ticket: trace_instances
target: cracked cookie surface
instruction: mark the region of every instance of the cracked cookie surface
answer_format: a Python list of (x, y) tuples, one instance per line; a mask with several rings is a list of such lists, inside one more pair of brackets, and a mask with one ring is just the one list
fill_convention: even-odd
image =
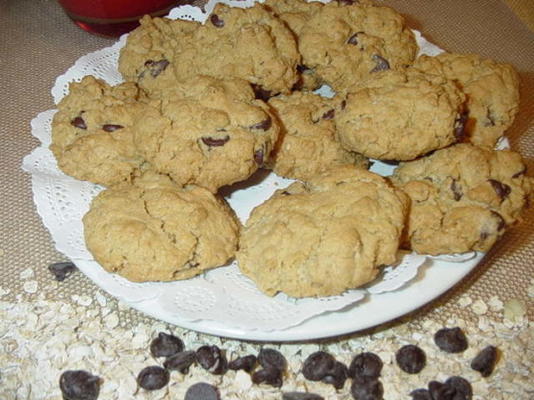
[(479, 146), (493, 148), (508, 128), (512, 125), (519, 108), (519, 76), (513, 67), (509, 64), (496, 62), (474, 54), (465, 54), (443, 53), (435, 57), (422, 56), (418, 59), (414, 66), (428, 73), (442, 75), (457, 82), (459, 86), (467, 96), (467, 105), (468, 116), (465, 132), (469, 141)]
[(341, 165), (356, 165), (366, 169), (369, 160), (360, 154), (346, 150), (339, 143), (334, 122), (335, 107), (333, 101), (315, 94), (307, 92), (295, 92), (287, 97), (283, 95), (272, 98), (269, 102), (281, 123), (281, 133), (269, 165), (277, 175), (294, 179), (307, 180), (316, 174)]
[(525, 176), (526, 168), (519, 154), (508, 150), (496, 151), (480, 148), (471, 144), (458, 144), (446, 149), (439, 150), (430, 156), (414, 161), (401, 163), (392, 176), (392, 181), (412, 199), (407, 232), (407, 244), (418, 253), (435, 255), (440, 254), (459, 253), (473, 250), (486, 252), (504, 232), (507, 228), (518, 220), (521, 212), (528, 204), (528, 199), (532, 194), (532, 178)]
[(89, 250), (102, 267), (110, 272), (116, 273), (133, 282), (158, 281), (170, 281), (190, 278), (210, 268), (223, 265), (234, 256), (238, 240), (239, 224), (233, 212), (223, 200), (200, 187), (188, 186), (181, 188), (173, 183), (168, 177), (150, 172), (134, 180), (133, 184), (123, 183), (103, 191), (94, 199), (88, 212), (83, 218), (85, 239)]
[(267, 161), (279, 133), (279, 125), (263, 101), (255, 99), (253, 90), (246, 81), (237, 79), (220, 80), (206, 76), (199, 76), (193, 81), (181, 83), (153, 97), (144, 111), (135, 129), (135, 142), (141, 153), (157, 172), (170, 175), (172, 179), (180, 185), (195, 184), (216, 192), (219, 187), (246, 179)]
[(119, 61), (119, 70), (127, 80), (138, 81), (141, 87), (154, 92), (176, 81), (188, 80), (200, 74), (223, 78), (234, 77), (247, 80), (267, 92), (287, 94), (297, 79), (296, 67), (300, 59), (295, 40), (288, 28), (269, 11), (259, 4), (247, 9), (229, 7), (218, 3), (204, 25), (196, 22), (145, 17), (141, 20), (141, 26), (130, 33), (125, 46), (121, 51)]
[(140, 95), (138, 87), (133, 83), (125, 83), (112, 87), (105, 82), (88, 75), (79, 83), (73, 82), (69, 87), (69, 92), (58, 105), (58, 112), (54, 115), (52, 123), (52, 141), (50, 148), (58, 162), (59, 168), (67, 174), (76, 178), (107, 186), (128, 180), (141, 166), (143, 162), (134, 145), (132, 129), (141, 107), (137, 100)]
[(253, 210), (242, 232), (237, 259), (241, 271), (255, 281), (259, 288), (268, 295), (274, 295), (280, 291), (294, 297), (338, 295), (348, 289), (359, 287), (375, 278), (381, 265), (394, 263), (408, 207), (408, 200), (405, 194), (394, 188), (382, 177), (366, 170), (350, 166), (342, 166), (317, 175), (306, 183), (295, 182), (285, 189), (276, 191), (272, 197)]
[(374, 78), (352, 88), (341, 103), (334, 117), (341, 143), (347, 149), (358, 152), (368, 157), (383, 160), (410, 160), (436, 149), (442, 148), (456, 142), (461, 134), (461, 116), (463, 108), (464, 96), (456, 87), (453, 82), (440, 76), (428, 75), (410, 68), (403, 71), (383, 71)]
[(418, 49), (413, 33), (405, 26), (403, 17), (391, 8), (373, 5), (367, 2), (339, 2), (333, 1), (320, 7), (318, 11), (312, 10), (303, 27), (298, 22), (290, 22), (298, 31), (298, 48), (302, 56), (302, 63), (316, 72), (321, 81), (329, 85), (337, 92), (342, 92), (348, 87), (370, 77), (375, 73), (387, 69), (397, 69), (412, 64), (415, 59)]

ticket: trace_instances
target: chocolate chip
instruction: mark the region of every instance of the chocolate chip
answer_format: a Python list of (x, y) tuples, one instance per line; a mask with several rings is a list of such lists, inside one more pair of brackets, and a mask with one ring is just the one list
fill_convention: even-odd
[(64, 400), (93, 400), (98, 399), (100, 387), (100, 378), (84, 370), (68, 370), (61, 374), (59, 382), (61, 392)]
[(53, 263), (48, 266), (49, 271), (54, 275), (54, 279), (58, 281), (63, 281), (69, 276), (76, 270), (76, 265), (71, 262), (61, 262), (57, 263)]
[(322, 119), (326, 120), (330, 120), (334, 118), (335, 114), (335, 110), (334, 109), (330, 109), (330, 110), (326, 112), (322, 115)]
[(273, 96), (272, 92), (269, 90), (263, 89), (263, 87), (262, 86), (257, 84), (251, 83), (251, 86), (254, 92), (255, 96), (255, 98), (260, 100), (267, 101)]
[(318, 394), (306, 392), (285, 392), (283, 393), (282, 394), (282, 400), (324, 400), (324, 398)]
[(412, 374), (419, 373), (424, 367), (426, 363), (426, 356), (423, 350), (417, 346), (413, 345), (405, 345), (398, 350), (396, 354), (396, 359), (397, 363), (402, 370), (408, 373)]
[(168, 357), (172, 356), (177, 353), (182, 352), (184, 348), (184, 344), (181, 339), (171, 334), (167, 334), (161, 331), (156, 338), (152, 340), (150, 346), (150, 350), (151, 354), (155, 357)]
[(423, 388), (413, 390), (409, 395), (412, 397), (412, 400), (433, 400), (430, 393), (427, 389)]
[(119, 129), (125, 128), (121, 125), (115, 124), (106, 124), (102, 126), (102, 129), (107, 132), (113, 132)]
[(337, 389), (341, 389), (344, 385), (345, 382), (348, 377), (348, 370), (346, 366), (342, 363), (336, 360), (333, 366), (320, 381), (324, 383), (333, 385)]
[(391, 69), (388, 61), (379, 55), (377, 54), (376, 54), (372, 56), (373, 61), (376, 63), (376, 66), (369, 72), (373, 73)]
[(223, 146), (230, 140), (230, 136), (226, 136), (222, 138), (203, 137), (202, 136), (201, 141), (206, 145), (210, 147), (219, 147)]
[(157, 390), (162, 388), (168, 384), (170, 375), (169, 371), (159, 366), (149, 366), (140, 371), (137, 377), (137, 382), (140, 387), (146, 390)]
[(218, 15), (214, 14), (212, 14), (210, 18), (211, 23), (212, 23), (215, 27), (220, 28), (224, 27), (225, 23)]
[(357, 378), (352, 381), (350, 390), (353, 398), (356, 400), (379, 400), (383, 399), (384, 392), (382, 383), (377, 379), (373, 379)]
[(484, 126), (487, 127), (496, 126), (494, 114), (490, 108), (488, 108), (487, 111), (486, 115), (486, 119), (484, 122)]
[(71, 125), (77, 128), (86, 130), (87, 128), (87, 126), (84, 120), (81, 116), (78, 116), (71, 120)]
[(356, 45), (358, 45), (358, 41), (357, 36), (360, 34), (365, 33), (361, 31), (350, 36), (348, 40), (347, 39), (347, 44)]
[(471, 364), (471, 368), (476, 371), (480, 372), (483, 377), (487, 377), (491, 375), (494, 369), (497, 359), (497, 348), (493, 346), (489, 345), (479, 352), (477, 356), (472, 360)]
[(346, 108), (346, 100), (343, 100), (340, 104), (340, 109), (343, 110)]
[(312, 381), (320, 381), (323, 377), (327, 375), (330, 370), (332, 370), (336, 361), (334, 357), (328, 353), (323, 351), (318, 351), (309, 355), (303, 363), (302, 372), (305, 378)]
[(217, 388), (210, 384), (202, 382), (194, 384), (188, 388), (185, 395), (184, 400), (221, 400), (220, 394)]
[(259, 149), (255, 151), (253, 156), (254, 160), (259, 166), (263, 165), (264, 159), (264, 151), (263, 149)]
[(468, 118), (468, 112), (462, 112), (459, 116), (455, 121), (454, 132), (455, 137), (458, 141), (462, 141), (465, 137), (465, 128)]
[(156, 61), (150, 60), (146, 61), (144, 65), (149, 69), (150, 75), (154, 78), (161, 74), (167, 67), (169, 65), (169, 61), (165, 59), (161, 59), (163, 60)]
[(522, 166), (524, 167), (519, 171), (511, 176), (513, 177), (511, 178), (517, 178), (526, 174), (527, 170), (526, 166)]
[(299, 64), (298, 66), (297, 64), (296, 70), (297, 68), (297, 72), (302, 73), (306, 71), (312, 70), (309, 67), (305, 65)]
[(437, 381), (431, 381), (428, 385), (428, 389), (431, 396), (433, 400), (453, 400), (456, 391), (454, 388)]
[(266, 119), (258, 123), (254, 124), (250, 126), (250, 129), (259, 129), (265, 131), (269, 130), (272, 125), (272, 120), (270, 116), (269, 115)]
[(196, 355), (195, 351), (190, 350), (188, 351), (182, 351), (175, 354), (167, 358), (163, 364), (166, 369), (171, 370), (176, 370), (183, 374), (188, 374), (189, 368), (192, 364), (196, 362)]
[(197, 349), (196, 353), (196, 357), (198, 362), (203, 368), (216, 375), (222, 375), (227, 371), (228, 367), (227, 359), (222, 352), (217, 346), (213, 345), (214, 346), (205, 345)]
[(259, 384), (264, 383), (270, 385), (274, 387), (281, 387), (283, 382), (282, 377), (282, 371), (278, 369), (271, 366), (268, 366), (264, 368), (255, 372), (252, 376), (252, 383)]
[(354, 357), (349, 367), (348, 372), (349, 376), (352, 378), (359, 376), (373, 377), (376, 378), (380, 376), (381, 371), (383, 364), (379, 356), (371, 352), (363, 352)]
[(467, 339), (463, 331), (458, 327), (453, 328), (443, 328), (437, 331), (434, 336), (434, 341), (437, 346), (442, 350), (449, 353), (455, 353), (462, 352), (467, 349), (468, 345)]
[(278, 369), (283, 372), (287, 367), (287, 362), (284, 356), (278, 351), (274, 349), (268, 349), (262, 348), (258, 355), (258, 361), (263, 368), (272, 367)]
[(511, 187), (508, 185), (496, 180), (492, 179), (488, 179), (488, 181), (492, 186), (498, 196), (500, 197), (501, 201), (504, 201), (509, 195), (511, 191)]
[(234, 370), (243, 370), (247, 372), (251, 372), (254, 368), (256, 364), (257, 360), (257, 359), (255, 355), (248, 355), (246, 356), (240, 357), (236, 359), (229, 362), (228, 367), (229, 369)]
[(463, 194), (462, 188), (461, 186), (456, 179), (453, 179), (451, 183), (450, 188), (453, 193), (454, 199), (456, 201), (458, 201), (462, 198)]
[(444, 384), (449, 387), (453, 388), (455, 392), (454, 400), (472, 400), (473, 392), (471, 384), (465, 378), (458, 376), (452, 376), (447, 379)]
[(493, 216), (500, 221), (499, 222), (497, 228), (498, 231), (502, 231), (506, 226), (506, 223), (503, 217), (498, 213), (494, 211), (491, 211), (492, 216)]

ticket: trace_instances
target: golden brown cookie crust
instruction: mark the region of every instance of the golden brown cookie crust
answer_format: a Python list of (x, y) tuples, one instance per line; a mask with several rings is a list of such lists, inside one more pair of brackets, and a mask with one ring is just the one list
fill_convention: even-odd
[(269, 102), (281, 123), (281, 135), (273, 155), (270, 165), (276, 174), (284, 177), (303, 180), (307, 180), (319, 173), (341, 165), (356, 165), (363, 168), (368, 168), (368, 159), (360, 154), (343, 149), (339, 142), (333, 118), (335, 113), (335, 103), (331, 100), (309, 92), (295, 92), (288, 96), (280, 96), (272, 98)]
[(83, 218), (85, 239), (88, 248), (100, 265), (109, 272), (116, 273), (133, 282), (160, 281), (170, 281), (191, 278), (210, 268), (223, 265), (233, 257), (237, 247), (239, 224), (233, 212), (224, 201), (203, 188), (192, 186), (181, 188), (176, 185), (167, 177), (148, 172), (132, 184), (121, 184), (103, 191), (93, 200), (90, 210)]
[(407, 233), (410, 247), (419, 253), (436, 255), (472, 251), (487, 251), (504, 232), (510, 226), (519, 220), (521, 211), (527, 206), (527, 200), (532, 191), (532, 178), (525, 176), (526, 167), (519, 154), (508, 150), (494, 151), (480, 148), (470, 144), (459, 144), (445, 149), (439, 150), (430, 156), (414, 161), (403, 163), (396, 169), (392, 178), (394, 183), (408, 194), (412, 200)]
[(435, 57), (421, 56), (414, 66), (430, 74), (438, 74), (454, 80), (467, 96), (467, 105), (468, 117), (465, 132), (468, 141), (476, 145), (493, 149), (498, 141), (512, 124), (518, 111), (519, 105), (519, 77), (512, 65), (493, 61), (474, 54), (443, 53)]
[(242, 232), (237, 259), (241, 271), (255, 281), (259, 288), (268, 295), (273, 295), (280, 291), (294, 297), (322, 296), (337, 295), (348, 289), (359, 287), (375, 278), (381, 265), (395, 263), (400, 238), (408, 208), (408, 200), (403, 193), (395, 189), (382, 177), (360, 168), (348, 166), (342, 166), (316, 176), (306, 183), (295, 182), (284, 190), (279, 190), (267, 201), (254, 209)]
[(361, 153), (370, 158), (385, 160), (412, 160), (429, 152), (456, 143), (459, 124), (463, 108), (464, 96), (456, 87), (453, 82), (439, 76), (427, 75), (413, 69), (407, 69), (403, 71), (384, 71), (378, 74), (374, 78), (352, 88), (336, 113), (335, 120), (341, 143), (347, 149)]
[(80, 83), (70, 83), (69, 92), (58, 105), (58, 111), (54, 116), (52, 123), (52, 141), (50, 148), (58, 162), (59, 168), (67, 174), (76, 178), (107, 186), (131, 179), (144, 161), (135, 148), (132, 130), (141, 107), (137, 100), (140, 94), (137, 86), (133, 83), (125, 83), (112, 87), (105, 82), (87, 75)]
[(220, 80), (206, 76), (198, 76), (192, 81), (181, 83), (168, 90), (161, 92), (161, 96), (152, 98), (135, 128), (135, 142), (140, 151), (156, 171), (168, 175), (180, 185), (193, 184), (202, 186), (213, 192), (223, 186), (246, 179), (267, 161), (279, 133), (278, 123), (263, 101), (255, 100), (253, 90), (246, 81), (235, 79)]
[(189, 80), (200, 74), (223, 78), (234, 77), (244, 79), (273, 94), (288, 93), (297, 80), (296, 67), (300, 59), (295, 40), (288, 28), (269, 11), (260, 4), (248, 9), (231, 7), (218, 3), (204, 26), (197, 22), (145, 17), (141, 20), (141, 26), (130, 34), (119, 58), (119, 70), (127, 80), (138, 81), (141, 86), (151, 91), (158, 90), (167, 86), (174, 81)]

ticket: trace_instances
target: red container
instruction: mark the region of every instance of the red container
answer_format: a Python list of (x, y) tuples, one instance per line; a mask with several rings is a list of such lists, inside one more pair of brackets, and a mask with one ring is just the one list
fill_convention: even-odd
[(183, 1), (175, 0), (58, 0), (68, 16), (80, 27), (89, 32), (106, 36), (119, 36), (135, 28), (139, 25), (138, 21), (143, 15), (148, 14), (155, 16), (162, 16), (167, 14), (169, 10)]

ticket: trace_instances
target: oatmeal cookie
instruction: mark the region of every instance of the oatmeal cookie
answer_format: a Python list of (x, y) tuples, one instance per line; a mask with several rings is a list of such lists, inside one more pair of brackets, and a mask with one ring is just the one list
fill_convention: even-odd
[(133, 83), (125, 83), (112, 87), (105, 82), (87, 75), (80, 83), (70, 83), (69, 92), (58, 105), (58, 111), (54, 116), (52, 123), (52, 141), (50, 148), (57, 160), (59, 168), (67, 174), (76, 178), (107, 186), (127, 180), (142, 166), (143, 159), (138, 153), (134, 145), (132, 127), (142, 107), (137, 100), (140, 94), (137, 86)]
[(533, 179), (525, 176), (526, 167), (519, 154), (509, 150), (495, 151), (464, 143), (437, 151), (430, 156), (414, 161), (401, 163), (392, 176), (393, 182), (410, 196), (412, 201), (407, 232), (407, 240), (411, 248), (419, 253), (436, 255), (436, 254), (459, 253), (473, 250), (487, 251), (511, 224), (519, 220), (521, 210), (526, 207), (532, 188)]
[(263, 101), (255, 99), (253, 90), (246, 81), (237, 79), (220, 80), (206, 76), (199, 76), (195, 80), (182, 83), (160, 93), (159, 97), (154, 96), (148, 104), (135, 128), (135, 142), (140, 152), (151, 164), (156, 171), (168, 175), (180, 185), (195, 184), (206, 188), (213, 192), (222, 186), (246, 179), (267, 161), (279, 133), (278, 123)]
[(131, 281), (137, 282), (154, 281), (170, 281), (190, 278), (208, 269), (222, 265), (234, 256), (238, 239), (239, 224), (233, 212), (222, 199), (215, 196), (205, 189), (194, 186), (178, 187), (167, 177), (148, 172), (131, 183), (120, 184), (103, 191), (94, 199), (88, 212), (83, 218), (85, 239), (88, 248), (96, 260), (106, 270), (120, 275)]
[(408, 199), (401, 191), (394, 188), (382, 177), (366, 170), (352, 166), (341, 166), (315, 176), (306, 183), (296, 182), (285, 189), (276, 191), (271, 198), (253, 210), (242, 232), (237, 259), (241, 271), (255, 281), (259, 288), (268, 295), (274, 295), (280, 291), (294, 297), (337, 295), (348, 289), (358, 287), (374, 279), (379, 271), (379, 266), (395, 262), (400, 238), (408, 208)]
[(368, 167), (368, 159), (360, 154), (346, 150), (340, 145), (333, 120), (335, 110), (332, 100), (320, 96), (309, 92), (295, 92), (288, 96), (279, 96), (272, 98), (269, 102), (281, 123), (281, 135), (271, 159), (270, 165), (276, 174), (284, 177), (303, 180), (307, 180), (318, 173), (340, 165), (356, 165), (364, 168)]
[(512, 124), (519, 108), (519, 77), (512, 65), (504, 63), (499, 63), (474, 54), (459, 54), (443, 53), (435, 57), (422, 56), (418, 59), (414, 66), (427, 73), (438, 74), (456, 81), (467, 96), (467, 109), (468, 115), (465, 132), (468, 140), (475, 145), (490, 148), (494, 148), (497, 142)]
[(222, 78), (234, 77), (247, 80), (265, 93), (287, 93), (297, 80), (296, 67), (300, 59), (295, 40), (288, 28), (269, 11), (260, 4), (248, 9), (230, 7), (223, 4), (217, 4), (211, 15), (204, 25), (197, 22), (145, 17), (141, 20), (141, 26), (130, 34), (119, 58), (119, 70), (127, 80), (138, 81), (141, 87), (151, 91), (166, 87), (174, 81), (192, 80), (196, 75), (201, 74)]
[(428, 75), (413, 69), (402, 71), (384, 71), (362, 85), (354, 87), (348, 94), (335, 114), (335, 120), (341, 143), (347, 149), (361, 153), (368, 157), (383, 160), (410, 160), (436, 149), (442, 148), (456, 142), (462, 130), (461, 119), (464, 96), (452, 82), (440, 76)]
[(311, 14), (304, 26), (299, 27), (298, 40), (298, 48), (302, 56), (302, 64), (315, 71), (322, 81), (328, 84), (337, 92), (342, 92), (348, 87), (370, 77), (377, 72), (388, 69), (396, 69), (412, 64), (418, 51), (418, 47), (412, 32), (404, 26), (404, 18), (391, 8), (373, 5), (366, 2), (359, 3), (333, 1), (321, 7), (319, 11)]

